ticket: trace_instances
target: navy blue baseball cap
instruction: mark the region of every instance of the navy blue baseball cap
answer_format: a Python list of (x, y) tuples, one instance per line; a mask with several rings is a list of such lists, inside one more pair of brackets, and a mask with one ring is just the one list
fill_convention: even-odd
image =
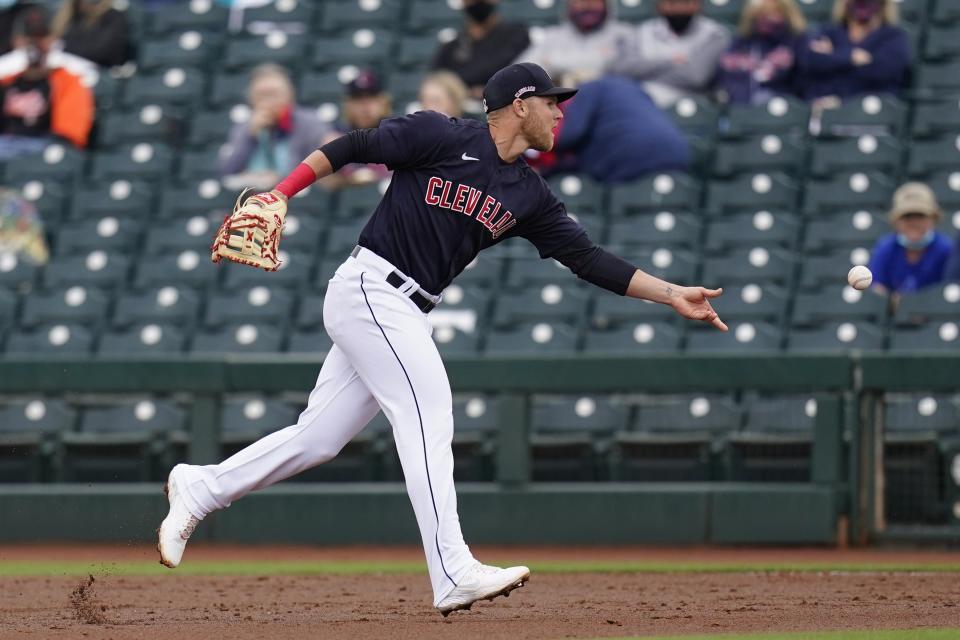
[(498, 71), (491, 77), (484, 88), (483, 97), (485, 112), (489, 113), (509, 105), (516, 99), (523, 99), (533, 96), (556, 96), (560, 103), (576, 95), (577, 90), (572, 88), (556, 87), (545, 70), (537, 64), (527, 62), (509, 65)]

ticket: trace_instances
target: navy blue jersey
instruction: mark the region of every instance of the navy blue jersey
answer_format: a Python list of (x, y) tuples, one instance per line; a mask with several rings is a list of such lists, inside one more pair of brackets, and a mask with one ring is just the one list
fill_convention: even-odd
[(521, 158), (512, 163), (503, 162), (485, 123), (450, 117), (427, 111), (384, 120), (376, 131), (364, 160), (383, 163), (395, 172), (389, 187), (361, 234), (359, 244), (386, 259), (432, 294), (439, 294), (481, 251), (509, 237), (522, 236), (534, 244), (543, 258), (554, 257), (577, 272), (594, 262), (598, 251), (579, 224), (567, 215), (564, 205), (553, 194), (543, 179)]

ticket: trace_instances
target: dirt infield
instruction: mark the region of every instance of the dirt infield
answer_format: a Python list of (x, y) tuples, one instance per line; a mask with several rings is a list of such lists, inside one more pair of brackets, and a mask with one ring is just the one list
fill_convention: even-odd
[[(788, 573), (535, 573), (529, 584), (511, 596), (444, 619), (431, 608), (426, 575), (205, 576), (176, 574), (153, 576), (112, 575), (106, 568), (96, 576), (0, 577), (0, 638), (40, 638), (228, 640), (271, 638), (482, 638), (487, 639), (564, 638), (730, 632), (960, 627), (960, 581), (955, 573), (822, 572)], [(759, 558), (790, 562), (958, 562), (957, 553), (930, 554), (812, 551), (640, 551), (624, 549), (573, 550), (483, 550), (479, 557), (513, 558), (525, 555), (532, 561), (567, 557), (678, 560), (686, 562), (736, 562)], [(416, 549), (245, 549), (227, 548), (191, 549), (188, 560), (270, 559), (405, 560), (416, 556)], [(0, 550), (0, 562), (60, 559), (104, 561), (106, 548), (69, 549), (36, 547)], [(114, 558), (131, 560), (150, 554), (146, 548), (113, 549)]]

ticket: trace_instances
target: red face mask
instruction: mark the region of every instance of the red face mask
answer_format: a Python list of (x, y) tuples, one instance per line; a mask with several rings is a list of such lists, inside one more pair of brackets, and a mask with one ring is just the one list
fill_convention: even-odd
[(847, 7), (847, 18), (857, 22), (864, 23), (871, 21), (881, 10), (882, 6), (881, 0), (849, 0)]

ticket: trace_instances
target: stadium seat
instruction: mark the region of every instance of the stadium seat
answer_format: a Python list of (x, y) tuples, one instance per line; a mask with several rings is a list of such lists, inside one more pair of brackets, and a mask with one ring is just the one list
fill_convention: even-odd
[(590, 318), (590, 326), (597, 330), (604, 330), (623, 325), (634, 325), (639, 322), (646, 323), (675, 323), (678, 319), (674, 311), (668, 306), (622, 296), (617, 296), (607, 291), (595, 291), (593, 297), (592, 311)]
[(154, 11), (148, 23), (150, 32), (157, 34), (165, 34), (177, 31), (191, 30), (215, 32), (223, 32), (226, 27), (229, 9), (224, 5), (212, 2), (189, 2), (185, 3), (172, 3), (168, 6), (164, 6), (162, 11)]
[(938, 139), (914, 141), (910, 144), (907, 172), (912, 176), (923, 176), (938, 171), (950, 170), (956, 168), (960, 159), (960, 136), (954, 135), (946, 135)]
[(286, 351), (293, 353), (307, 353), (321, 355), (328, 354), (333, 345), (332, 340), (323, 328), (314, 328), (312, 329), (299, 329), (291, 332), (287, 346)]
[(719, 215), (761, 210), (772, 210), (793, 211), (796, 205), (798, 189), (794, 181), (783, 172), (762, 173), (745, 174), (729, 180), (713, 180), (708, 183), (704, 211), (710, 215)]
[(303, 34), (289, 34), (279, 31), (272, 31), (261, 37), (250, 36), (232, 38), (225, 45), (221, 61), (222, 66), (229, 71), (234, 71), (248, 69), (263, 63), (272, 63), (280, 65), (286, 68), (296, 68), (301, 66), (306, 48), (307, 40)]
[(68, 145), (56, 142), (49, 144), (41, 153), (18, 157), (16, 161), (8, 164), (5, 171), (5, 182), (12, 184), (22, 184), (29, 181), (38, 180), (44, 181), (48, 180), (68, 184), (81, 172), (86, 157), (84, 153)]
[(941, 101), (915, 103), (912, 121), (911, 132), (914, 138), (927, 138), (939, 135), (955, 133), (960, 127), (960, 101), (956, 100)]
[(616, 0), (616, 8), (618, 17), (622, 20), (630, 22), (638, 22), (645, 19), (656, 16), (656, 8), (654, 4), (635, 0)]
[(891, 334), (889, 347), (891, 351), (912, 352), (947, 352), (960, 350), (960, 341), (958, 337), (960, 330), (956, 321), (943, 319), (937, 319), (918, 326), (902, 326), (894, 328)]
[(144, 245), (146, 252), (152, 255), (173, 252), (179, 253), (183, 251), (191, 250), (199, 253), (209, 248), (211, 242), (218, 227), (219, 220), (215, 220), (210, 216), (196, 215), (186, 219), (169, 220), (169, 226), (151, 228), (147, 230)]
[(73, 285), (85, 285), (109, 288), (126, 283), (130, 265), (130, 259), (120, 254), (107, 252), (101, 249), (97, 249), (85, 255), (61, 257), (47, 265), (44, 271), (44, 285), (49, 288)]
[(183, 125), (188, 130), (185, 135), (187, 145), (196, 148), (203, 148), (213, 145), (218, 145), (226, 142), (234, 125), (248, 122), (250, 114), (250, 109), (247, 105), (239, 103), (230, 103), (232, 105), (216, 109), (201, 111), (192, 115)]
[(131, 145), (126, 145), (116, 150), (95, 152), (91, 160), (91, 176), (94, 180), (101, 181), (122, 179), (133, 180), (160, 180), (170, 176), (173, 162), (173, 152), (167, 145), (142, 142)]
[(110, 297), (98, 289), (79, 286), (70, 287), (42, 292), (35, 292), (25, 297), (20, 322), (20, 328), (30, 329), (46, 324), (75, 324), (93, 328), (98, 327), (105, 318)]
[(707, 16), (717, 21), (729, 26), (735, 26), (739, 19), (745, 2), (741, 1), (719, 0), (706, 0), (702, 3), (703, 9), (703, 15)]
[[(210, 87), (208, 102), (211, 107), (219, 109), (228, 109), (236, 105), (246, 105), (250, 72), (246, 71), (216, 72), (209, 81)], [(218, 140), (218, 142), (226, 141), (225, 137)], [(299, 97), (304, 100), (304, 95)], [(243, 112), (238, 110), (238, 114)], [(194, 127), (198, 126), (194, 122)]]
[(588, 294), (585, 290), (572, 281), (565, 286), (552, 283), (540, 287), (535, 285), (527, 289), (515, 292), (505, 292), (498, 295), (494, 304), (492, 318), (493, 325), (505, 327), (519, 323), (536, 321), (565, 322), (577, 327), (584, 313)]
[(605, 196), (603, 187), (589, 178), (575, 175), (565, 175), (550, 178), (549, 183), (553, 191), (565, 205), (568, 212), (577, 216), (602, 213), (605, 209)]
[(68, 223), (57, 231), (55, 239), (55, 253), (60, 256), (82, 253), (85, 254), (97, 249), (113, 252), (124, 253), (135, 245), (141, 231), (141, 220), (124, 217), (107, 216), (97, 219), (86, 219)]
[(803, 208), (804, 215), (819, 216), (832, 212), (847, 210), (871, 209), (884, 210), (889, 204), (895, 186), (886, 175), (875, 172), (858, 172), (838, 174), (826, 179), (809, 181), (805, 193)]
[(955, 397), (947, 394), (909, 393), (887, 393), (884, 398), (884, 427), (887, 432), (954, 432), (960, 429), (960, 408)]
[(224, 286), (229, 290), (244, 290), (260, 285), (270, 288), (279, 287), (296, 288), (308, 282), (313, 270), (313, 258), (311, 253), (289, 252), (281, 248), (277, 255), (280, 262), (280, 268), (274, 272), (269, 272), (244, 265), (223, 261), (218, 265), (225, 273)]
[(932, 10), (930, 16), (931, 20), (937, 24), (948, 24), (960, 21), (960, 7), (950, 0), (934, 0), (932, 4)]
[(112, 318), (112, 324), (119, 328), (129, 328), (135, 325), (143, 325), (155, 322), (183, 326), (191, 326), (196, 322), (201, 301), (195, 291), (185, 286), (172, 286), (168, 285), (148, 290), (142, 293), (130, 292), (122, 292), (118, 295)]
[(278, 328), (285, 327), (292, 314), (294, 298), (291, 293), (280, 288), (270, 288), (260, 285), (249, 289), (237, 288), (211, 294), (207, 301), (204, 323), (208, 327), (218, 327), (230, 323), (247, 322), (261, 324), (270, 324)]
[(745, 400), (746, 416), (743, 432), (728, 434), (724, 457), (728, 480), (742, 482), (809, 482), (811, 475), (812, 432), (818, 404), (814, 398), (805, 395), (768, 397), (752, 394)]
[(272, 31), (283, 31), (293, 33), (298, 33), (306, 30), (313, 20), (313, 13), (320, 10), (321, 5), (308, 0), (276, 0), (263, 5), (245, 7), (242, 14), (242, 29), (252, 33), (268, 33)]
[(569, 211), (568, 215), (585, 229), (589, 236), (594, 242), (599, 243), (603, 242), (606, 238), (607, 218), (602, 214), (576, 214)]
[(869, 134), (884, 135), (888, 134), (896, 136), (902, 131), (906, 120), (907, 108), (900, 100), (892, 96), (880, 96), (869, 95), (861, 97), (848, 99), (839, 108), (824, 109), (820, 117), (820, 135), (850, 135)]
[[(215, 216), (217, 227), (226, 214), (231, 212), (238, 194), (225, 188), (219, 181), (213, 178), (202, 178), (183, 182), (177, 185), (166, 185), (160, 191), (159, 216), (166, 218), (175, 218), (191, 216)], [(211, 239), (216, 227), (208, 232)]]
[(0, 288), (0, 330), (9, 328), (15, 324), (17, 317), (18, 301), (18, 297), (15, 292)]
[(719, 114), (719, 108), (710, 100), (703, 97), (682, 97), (667, 110), (677, 125), (688, 135), (708, 137), (712, 137), (716, 131)]
[(577, 332), (574, 326), (557, 322), (537, 322), (521, 324), (507, 329), (493, 329), (488, 332), (484, 349), (485, 355), (554, 354), (571, 354), (576, 350)]
[(322, 29), (327, 32), (341, 32), (348, 29), (363, 28), (381, 28), (388, 29), (395, 28), (400, 22), (400, 16), (405, 4), (404, 0), (379, 0), (379, 2), (371, 2), (364, 0), (336, 0), (324, 4), (320, 23)]
[(699, 206), (700, 188), (695, 178), (679, 173), (664, 173), (648, 177), (636, 182), (617, 185), (610, 190), (610, 210), (613, 215), (618, 216), (641, 212), (674, 211), (672, 212), (695, 211)]
[(10, 290), (20, 290), (29, 291), (35, 282), (40, 268), (27, 260), (12, 253), (4, 252), (0, 254), (0, 287)]
[(463, 19), (460, 10), (456, 9), (454, 3), (444, 2), (437, 2), (433, 0), (412, 0), (409, 5), (409, 12), (407, 16), (406, 28), (411, 31), (434, 31), (446, 27), (460, 27)]
[(311, 65), (315, 69), (334, 68), (346, 65), (353, 67), (380, 67), (390, 60), (393, 54), (395, 37), (392, 31), (366, 28), (358, 28), (315, 41), (310, 59)]
[(720, 286), (741, 283), (774, 283), (784, 286), (789, 286), (793, 278), (794, 264), (794, 257), (791, 253), (775, 247), (770, 248), (758, 246), (750, 248), (738, 248), (726, 254), (715, 256), (707, 256), (704, 261), (703, 278), (705, 286)]
[(307, 70), (300, 75), (298, 86), (298, 100), (305, 104), (317, 105), (318, 113), (325, 122), (338, 118), (345, 91), (343, 80), (353, 76), (351, 71), (343, 72), (336, 70), (319, 71)]
[[(154, 215), (154, 190), (149, 183), (139, 180), (118, 179), (86, 185), (79, 185), (73, 193), (70, 205), (69, 217), (73, 220), (101, 220), (105, 218), (114, 218), (118, 220), (117, 232), (120, 232), (119, 220), (131, 218), (149, 219)], [(106, 222), (103, 229), (108, 232), (112, 227), (112, 223)]]
[(608, 436), (627, 427), (629, 416), (629, 406), (612, 398), (597, 396), (540, 396), (533, 399), (530, 441), (532, 477), (535, 481), (591, 481), (601, 479), (602, 473), (597, 447), (599, 436)]
[(342, 262), (350, 253), (357, 244), (360, 234), (367, 222), (367, 218), (360, 218), (350, 222), (338, 222), (329, 227), (326, 236), (326, 256), (334, 259), (339, 257)]
[[(295, 252), (314, 251), (320, 246), (319, 242), (323, 222), (321, 218), (311, 215), (299, 215), (295, 213), (288, 213), (285, 219), (281, 237), (281, 245), (287, 250)], [(297, 212), (301, 211), (301, 207), (296, 207)]]
[[(441, 302), (434, 311), (430, 312), (429, 319), (433, 327), (447, 326), (456, 326), (471, 332), (479, 325), (486, 322), (492, 296), (490, 290), (482, 287), (464, 287), (457, 281), (444, 290)], [(561, 292), (566, 293), (566, 289), (561, 288)], [(580, 295), (578, 290), (574, 295)]]
[(771, 133), (783, 135), (792, 134), (802, 134), (806, 132), (810, 114), (810, 107), (804, 102), (795, 98), (775, 97), (763, 105), (731, 105), (728, 110), (726, 119), (721, 121), (720, 132), (723, 137), (741, 137)]
[(901, 297), (896, 309), (895, 318), (896, 323), (901, 325), (922, 324), (930, 320), (948, 320), (960, 317), (960, 283), (949, 283), (927, 287), (920, 291)]
[(93, 338), (89, 330), (79, 325), (54, 324), (42, 326), (28, 332), (24, 331), (11, 332), (6, 343), (5, 354), (9, 357), (19, 357), (36, 355), (51, 356), (67, 355), (74, 356), (83, 356), (90, 353), (93, 342)]
[(362, 218), (364, 223), (374, 211), (382, 198), (386, 188), (386, 184), (375, 183), (367, 185), (347, 188), (340, 190), (337, 195), (338, 199), (337, 213), (338, 217), (349, 218)]
[(780, 330), (774, 325), (764, 322), (729, 322), (725, 321), (729, 328), (729, 332), (722, 332), (712, 327), (702, 326), (695, 326), (688, 332), (686, 350), (692, 353), (745, 353), (776, 352), (781, 349), (782, 340)]
[(804, 238), (804, 251), (808, 253), (822, 253), (842, 249), (849, 250), (856, 247), (872, 247), (878, 238), (889, 231), (889, 225), (885, 213), (880, 210), (869, 211), (860, 209), (859, 211), (829, 214), (812, 219), (807, 223)]
[(182, 352), (186, 341), (186, 337), (182, 329), (174, 325), (163, 325), (154, 323), (133, 326), (128, 329), (123, 329), (104, 332), (101, 336), (98, 344), (97, 353), (103, 355), (114, 355), (135, 354), (139, 355), (156, 354), (176, 354)]
[(500, 404), (496, 397), (470, 394), (472, 395), (455, 395), (453, 400), (454, 430), (452, 445), (454, 460), (454, 476), (456, 481), (465, 482), (485, 482), (494, 480), (494, 464), (493, 455), (496, 449), (496, 438), (498, 433)]
[(182, 151), (180, 155), (178, 177), (182, 181), (189, 181), (201, 179), (220, 179), (220, 161), (223, 151), (222, 147), (218, 146), (214, 148)]
[(915, 72), (915, 94), (921, 98), (941, 99), (960, 95), (960, 58), (941, 62), (929, 62), (919, 65)]
[(688, 251), (662, 247), (654, 249), (638, 249), (625, 253), (623, 257), (645, 271), (662, 279), (674, 282), (691, 282), (696, 273), (698, 264), (698, 256)]
[(91, 87), (93, 91), (95, 105), (98, 110), (105, 111), (112, 109), (118, 104), (123, 81), (108, 73), (99, 73), (97, 77), (93, 80)]
[(712, 165), (712, 175), (728, 178), (735, 175), (749, 172), (754, 173), (761, 171), (777, 171), (797, 175), (804, 163), (806, 152), (802, 139), (794, 135), (781, 135), (770, 133), (760, 136), (754, 136), (721, 142), (717, 145)]
[(527, 257), (510, 259), (507, 268), (507, 275), (505, 282), (507, 288), (517, 290), (529, 289), (533, 287), (541, 287), (552, 284), (563, 286), (575, 281), (575, 277), (569, 269), (557, 261), (550, 259), (543, 260), (535, 257)]
[(750, 283), (743, 285), (734, 285), (724, 288), (723, 296), (710, 302), (718, 314), (726, 322), (735, 321), (768, 322), (776, 326), (783, 320), (789, 297), (788, 293), (785, 289), (769, 283), (757, 284)]
[(222, 271), (209, 260), (209, 251), (185, 250), (177, 254), (163, 254), (155, 256), (143, 256), (137, 266), (134, 281), (136, 288), (141, 289), (160, 287), (168, 285), (182, 285), (196, 287), (201, 287), (214, 283)]
[(281, 400), (258, 396), (227, 396), (222, 406), (220, 427), (222, 456), (229, 456), (269, 433), (297, 424), (300, 411), (292, 404)]
[(812, 327), (794, 327), (789, 330), (787, 338), (787, 350), (792, 353), (803, 352), (845, 351), (853, 349), (865, 351), (876, 351), (883, 348), (884, 339), (883, 332), (877, 325), (864, 321), (835, 321)]
[(701, 230), (700, 221), (692, 214), (677, 214), (667, 211), (662, 211), (655, 214), (646, 214), (636, 215), (612, 221), (610, 228), (608, 245), (612, 248), (638, 247), (661, 247), (694, 249), (698, 243)]
[(844, 281), (844, 277), (851, 267), (858, 265), (867, 265), (871, 252), (865, 247), (839, 249), (822, 255), (807, 255), (800, 263), (800, 287), (809, 290), (819, 290), (826, 286), (839, 285)]
[(814, 325), (829, 321), (840, 321), (847, 319), (882, 324), (887, 318), (889, 300), (887, 296), (871, 291), (859, 291), (849, 286), (836, 285), (812, 292), (799, 292), (794, 299), (793, 311), (791, 320), (794, 325)]
[(125, 112), (112, 113), (108, 112), (98, 117), (96, 138), (100, 147), (112, 147), (139, 142), (161, 142), (176, 139), (180, 122), (174, 109), (166, 108), (159, 105), (144, 105), (137, 109)]
[(151, 74), (137, 74), (126, 82), (123, 103), (129, 108), (141, 108), (148, 105), (158, 105), (162, 106), (179, 105), (186, 108), (198, 105), (204, 96), (206, 81), (205, 73), (197, 69), (186, 67), (170, 67)]
[(424, 70), (429, 68), (438, 49), (443, 43), (437, 34), (428, 33), (421, 35), (404, 36), (400, 40), (395, 63), (402, 69), (415, 69)]
[(206, 68), (209, 63), (214, 61), (222, 44), (222, 37), (218, 31), (205, 31), (188, 30), (158, 38), (145, 40), (139, 43), (138, 60), (138, 72), (143, 71), (151, 72), (161, 68), (175, 67), (180, 68), (187, 67)]
[(14, 483), (37, 482), (46, 479), (48, 462), (53, 450), (52, 436), (75, 428), (77, 412), (62, 400), (40, 397), (34, 397), (5, 401), (0, 406), (0, 483)]
[(226, 326), (213, 331), (204, 331), (195, 333), (190, 347), (190, 352), (195, 354), (200, 353), (206, 354), (215, 353), (219, 354), (230, 353), (248, 353), (277, 352), (281, 350), (283, 334), (275, 327), (266, 323), (258, 325), (247, 323), (230, 326)]
[(52, 178), (41, 180), (29, 179), (19, 183), (9, 183), (9, 186), (19, 190), (21, 196), (32, 204), (43, 221), (48, 224), (62, 220), (66, 210), (66, 204), (69, 200), (70, 190), (70, 184), (65, 185)]
[(673, 353), (680, 350), (682, 335), (681, 329), (666, 322), (636, 322), (622, 324), (612, 328), (588, 331), (585, 338), (584, 352), (591, 355), (621, 356), (628, 355), (642, 355), (656, 353)]
[(812, 150), (809, 169), (811, 175), (822, 178), (839, 172), (860, 171), (873, 171), (896, 175), (901, 163), (902, 149), (898, 140), (889, 136), (875, 136), (870, 133), (858, 136), (839, 139), (822, 139), (815, 141)]
[(705, 251), (712, 253), (719, 253), (746, 246), (750, 247), (761, 246), (769, 248), (779, 247), (790, 251), (796, 246), (800, 225), (795, 215), (791, 213), (761, 210), (751, 213), (737, 213), (710, 220), (705, 239)]
[(956, 25), (930, 25), (926, 30), (926, 40), (923, 49), (923, 58), (928, 61), (942, 61), (957, 57), (960, 53), (960, 45), (956, 36)]

